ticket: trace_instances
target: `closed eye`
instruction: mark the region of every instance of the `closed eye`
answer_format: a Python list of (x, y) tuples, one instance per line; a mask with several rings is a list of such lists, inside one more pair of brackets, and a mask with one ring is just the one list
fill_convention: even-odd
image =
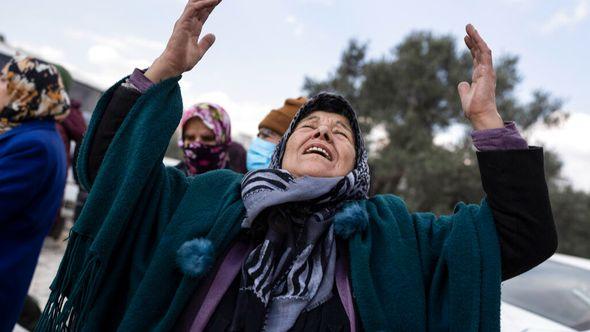
[(314, 127), (308, 124), (304, 124), (299, 127), (300, 128), (309, 128), (314, 129)]
[(346, 139), (346, 140), (350, 141), (350, 138), (348, 134), (344, 132), (340, 131), (337, 131), (336, 133), (335, 131), (335, 135), (339, 135)]

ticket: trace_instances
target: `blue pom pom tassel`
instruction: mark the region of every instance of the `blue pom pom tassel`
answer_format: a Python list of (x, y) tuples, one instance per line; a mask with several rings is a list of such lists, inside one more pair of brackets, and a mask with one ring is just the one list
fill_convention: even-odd
[(177, 262), (182, 272), (190, 276), (195, 277), (205, 274), (211, 267), (214, 261), (213, 252), (213, 246), (210, 240), (203, 238), (197, 238), (186, 242), (181, 245), (177, 252)]
[(342, 238), (347, 239), (355, 233), (360, 232), (365, 230), (368, 224), (369, 220), (368, 214), (365, 209), (355, 202), (350, 202), (345, 205), (343, 209), (338, 212), (335, 216), (334, 225), (334, 230), (336, 234)]

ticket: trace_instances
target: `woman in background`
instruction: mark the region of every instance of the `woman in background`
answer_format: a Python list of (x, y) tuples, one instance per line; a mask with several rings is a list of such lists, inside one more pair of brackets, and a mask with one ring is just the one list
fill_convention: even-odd
[(259, 124), (257, 137), (253, 139), (248, 150), (246, 159), (248, 172), (269, 167), (272, 155), (281, 138), (288, 128), (293, 118), (299, 109), (307, 102), (307, 98), (302, 97), (290, 98), (286, 99), (283, 106), (277, 109), (271, 110)]
[(21, 310), (36, 265), (43, 241), (53, 222), (60, 206), (66, 178), (66, 158), (63, 144), (55, 126), (55, 118), (66, 116), (69, 108), (69, 99), (55, 66), (34, 58), (26, 57), (15, 57), (6, 64), (0, 76), (0, 331), (11, 331)]
[(245, 173), (244, 165), (245, 153), (243, 147), (237, 143), (231, 141), (231, 122), (228, 114), (221, 106), (210, 103), (198, 103), (185, 110), (180, 125), (182, 132), (182, 136), (179, 141), (179, 145), (183, 151), (184, 160), (175, 167), (180, 169), (187, 175), (192, 175), (201, 174), (211, 170), (228, 168), (240, 173)]

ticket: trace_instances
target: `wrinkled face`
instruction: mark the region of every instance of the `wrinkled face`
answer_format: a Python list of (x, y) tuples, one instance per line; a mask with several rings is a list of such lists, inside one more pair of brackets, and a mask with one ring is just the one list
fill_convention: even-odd
[(300, 121), (287, 142), (282, 164), (282, 168), (288, 171), (296, 177), (304, 176), (325, 177), (333, 177), (344, 176), (354, 169), (356, 156), (355, 147), (355, 138), (348, 119), (340, 114), (322, 111), (314, 111)]
[(8, 82), (0, 73), (0, 111), (10, 103), (8, 91), (7, 88)]
[(205, 125), (205, 124), (201, 119), (197, 117), (193, 117), (186, 122), (184, 126), (183, 135), (183, 141), (185, 147), (192, 143), (196, 142), (200, 142), (207, 145), (215, 145), (215, 135), (213, 131)]

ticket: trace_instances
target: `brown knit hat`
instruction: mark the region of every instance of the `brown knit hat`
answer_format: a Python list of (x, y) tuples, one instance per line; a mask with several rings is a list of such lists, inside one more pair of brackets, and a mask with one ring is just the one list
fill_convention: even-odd
[(272, 130), (282, 136), (288, 128), (293, 118), (299, 109), (307, 102), (307, 98), (303, 97), (300, 97), (295, 99), (292, 98), (286, 99), (284, 105), (280, 108), (272, 110), (259, 124), (259, 129), (265, 127)]

